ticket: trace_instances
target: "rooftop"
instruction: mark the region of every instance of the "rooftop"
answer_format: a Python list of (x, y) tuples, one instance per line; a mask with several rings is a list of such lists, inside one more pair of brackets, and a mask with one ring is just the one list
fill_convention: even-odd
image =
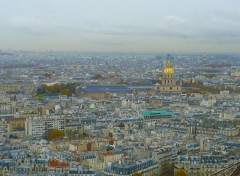
[(143, 112), (143, 116), (166, 116), (164, 115), (169, 116), (173, 115), (173, 113), (169, 111), (165, 110), (158, 110), (154, 111), (145, 111)]

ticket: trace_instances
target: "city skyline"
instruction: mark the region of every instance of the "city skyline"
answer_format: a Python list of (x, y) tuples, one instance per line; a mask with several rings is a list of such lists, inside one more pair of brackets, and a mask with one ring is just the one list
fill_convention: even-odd
[(26, 0), (19, 2), (13, 0), (2, 2), (0, 9), (0, 17), (1, 21), (0, 28), (1, 35), (0, 46), (1, 49), (43, 51), (86, 51), (109, 52), (200, 52), (239, 53), (240, 39), (240, 14), (238, 11), (238, 1), (234, 0), (230, 3), (226, 0), (219, 1), (215, 0), (209, 2), (205, 0), (201, 1), (184, 0), (180, 2), (173, 0), (169, 2), (153, 0), (149, 1), (145, 0), (133, 0), (130, 2), (126, 0), (115, 2), (109, 0), (97, 1), (78, 1), (74, 0), (68, 1), (32, 1)]

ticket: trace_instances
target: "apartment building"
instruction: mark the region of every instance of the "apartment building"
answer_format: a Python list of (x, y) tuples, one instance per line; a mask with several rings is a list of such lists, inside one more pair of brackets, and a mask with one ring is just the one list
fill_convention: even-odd
[(38, 117), (31, 117), (27, 119), (26, 118), (25, 125), (25, 132), (26, 136), (39, 137), (45, 137), (47, 131), (51, 129), (56, 129), (63, 130), (64, 132), (65, 128), (65, 120), (63, 117), (59, 116), (42, 116)]

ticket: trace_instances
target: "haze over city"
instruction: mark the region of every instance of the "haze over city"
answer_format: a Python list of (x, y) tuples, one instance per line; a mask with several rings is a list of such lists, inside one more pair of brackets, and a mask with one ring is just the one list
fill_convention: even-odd
[(0, 45), (0, 49), (42, 51), (90, 51), (113, 52), (190, 52), (231, 53), (239, 53), (240, 41), (240, 14), (239, 10), (240, 2), (237, 0), (203, 0), (199, 1), (191, 0), (171, 0), (167, 1), (159, 0), (123, 0), (119, 1), (107, 0), (95, 1), (97, 0), (43, 0), (39, 1), (23, 0), (21, 1), (11, 0), (1, 2), (0, 11), (0, 34), (1, 32)]
[(0, 176), (157, 176), (240, 176), (240, 171), (240, 6), (240, 0), (40, 0), (7, 0), (0, 3), (0, 145)]

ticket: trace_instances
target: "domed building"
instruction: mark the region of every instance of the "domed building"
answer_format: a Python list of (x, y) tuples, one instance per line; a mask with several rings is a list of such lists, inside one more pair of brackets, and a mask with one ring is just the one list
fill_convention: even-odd
[(168, 60), (167, 66), (168, 67), (164, 69), (164, 73), (162, 79), (161, 79), (162, 84), (161, 85), (156, 87), (156, 90), (162, 92), (181, 92), (181, 86), (177, 85), (177, 83), (174, 73), (174, 69), (172, 68), (172, 64), (170, 60)]
[(174, 73), (174, 68), (173, 70), (171, 62), (172, 61), (168, 60), (167, 67), (168, 68), (164, 69), (164, 74), (167, 75), (168, 74), (173, 75)]

